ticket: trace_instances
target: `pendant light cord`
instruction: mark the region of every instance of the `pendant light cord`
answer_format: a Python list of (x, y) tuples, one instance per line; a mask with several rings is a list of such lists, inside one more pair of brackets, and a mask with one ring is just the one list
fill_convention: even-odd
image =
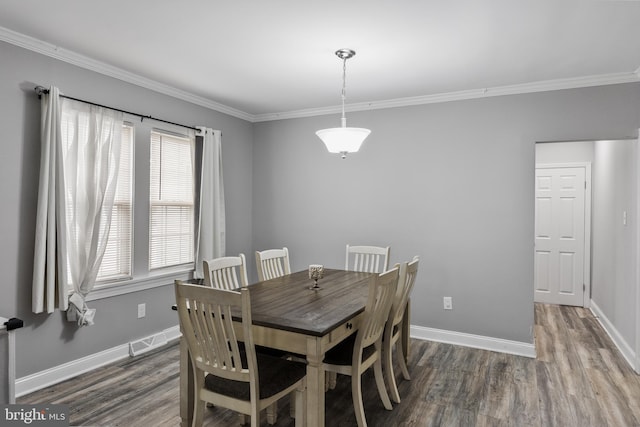
[(346, 127), (345, 103), (346, 95), (346, 65), (347, 57), (343, 57), (343, 81), (341, 97), (342, 99), (342, 117), (341, 121), (342, 127)]

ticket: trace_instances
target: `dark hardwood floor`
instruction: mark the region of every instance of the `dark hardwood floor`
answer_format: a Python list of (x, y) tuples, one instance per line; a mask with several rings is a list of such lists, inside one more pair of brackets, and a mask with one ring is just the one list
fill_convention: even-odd
[[(537, 358), (533, 359), (433, 342), (413, 340), (409, 364), (412, 380), (406, 382), (396, 370), (402, 402), (387, 412), (378, 398), (373, 374), (367, 373), (363, 378), (366, 418), (371, 426), (640, 426), (640, 379), (622, 358), (589, 310), (579, 308), (536, 304), (535, 323)], [(174, 344), (151, 353), (110, 365), (18, 399), (18, 403), (60, 403), (69, 405), (71, 425), (94, 426), (175, 426), (179, 424), (178, 407), (178, 346)], [(339, 376), (337, 388), (326, 393), (326, 426), (331, 427), (352, 426), (356, 425), (351, 399), (350, 378)], [(205, 427), (239, 426), (239, 419), (233, 412), (219, 408), (207, 408)], [(293, 426), (286, 398), (280, 405), (277, 426)], [(263, 413), (262, 425), (268, 424)]]

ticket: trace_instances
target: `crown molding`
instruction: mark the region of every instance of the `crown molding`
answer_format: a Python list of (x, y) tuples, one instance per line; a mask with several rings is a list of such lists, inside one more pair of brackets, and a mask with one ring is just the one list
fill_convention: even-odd
[(122, 69), (43, 41), (5, 28), (0, 27), (0, 40), (44, 55), (86, 69), (111, 77), (185, 101), (248, 121), (253, 122), (253, 115), (205, 98), (159, 82)]
[[(0, 27), (0, 40), (68, 63), (179, 99), (251, 122), (261, 122), (317, 116), (340, 113), (341, 106), (322, 107), (275, 113), (251, 114), (136, 74), (26, 35)], [(617, 73), (552, 80), (443, 93), (351, 104), (345, 106), (345, 111), (352, 112), (411, 106), (499, 96), (569, 89), (625, 83), (640, 81), (640, 67), (632, 72)]]
[[(394, 99), (350, 104), (345, 106), (345, 110), (352, 112), (370, 110), (402, 107), (491, 97), (579, 88), (635, 82), (640, 82), (640, 67), (636, 71), (632, 72), (615, 73), (600, 75), (541, 81), (521, 84), (501, 86), (427, 95)], [(330, 114), (341, 113), (341, 106), (328, 107), (307, 109), (287, 112), (262, 114), (254, 115), (253, 121), (258, 122), (309, 117)]]

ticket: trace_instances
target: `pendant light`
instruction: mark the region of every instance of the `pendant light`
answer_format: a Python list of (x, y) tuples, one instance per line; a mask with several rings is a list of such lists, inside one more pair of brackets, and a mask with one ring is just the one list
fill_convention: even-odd
[(325, 143), (327, 150), (331, 153), (339, 153), (343, 159), (350, 153), (357, 152), (363, 142), (371, 132), (369, 129), (348, 127), (346, 125), (345, 107), (346, 91), (346, 61), (355, 55), (355, 51), (348, 49), (341, 49), (335, 52), (336, 56), (343, 60), (343, 71), (342, 102), (342, 110), (341, 127), (318, 130), (315, 134)]

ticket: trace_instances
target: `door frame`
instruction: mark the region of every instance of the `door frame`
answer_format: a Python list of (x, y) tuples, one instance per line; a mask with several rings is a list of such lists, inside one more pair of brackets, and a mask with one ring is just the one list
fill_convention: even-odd
[(636, 177), (635, 181), (636, 185), (636, 254), (636, 269), (635, 273), (636, 291), (636, 310), (635, 357), (635, 364), (634, 369), (636, 373), (640, 374), (640, 129), (638, 129), (638, 138), (636, 138)]
[[(591, 222), (592, 200), (591, 162), (566, 162), (562, 163), (535, 163), (535, 169), (568, 168), (585, 168), (585, 203), (584, 234), (584, 251), (583, 274), (584, 287), (583, 298), (583, 307), (590, 308), (591, 294)], [(640, 280), (638, 283), (638, 306), (640, 310)], [(640, 356), (637, 350), (637, 365), (640, 370)], [(638, 323), (640, 329), (640, 319)], [(636, 340), (637, 345), (640, 341)], [(640, 247), (640, 238), (638, 243)], [(640, 163), (640, 156), (638, 160)]]

